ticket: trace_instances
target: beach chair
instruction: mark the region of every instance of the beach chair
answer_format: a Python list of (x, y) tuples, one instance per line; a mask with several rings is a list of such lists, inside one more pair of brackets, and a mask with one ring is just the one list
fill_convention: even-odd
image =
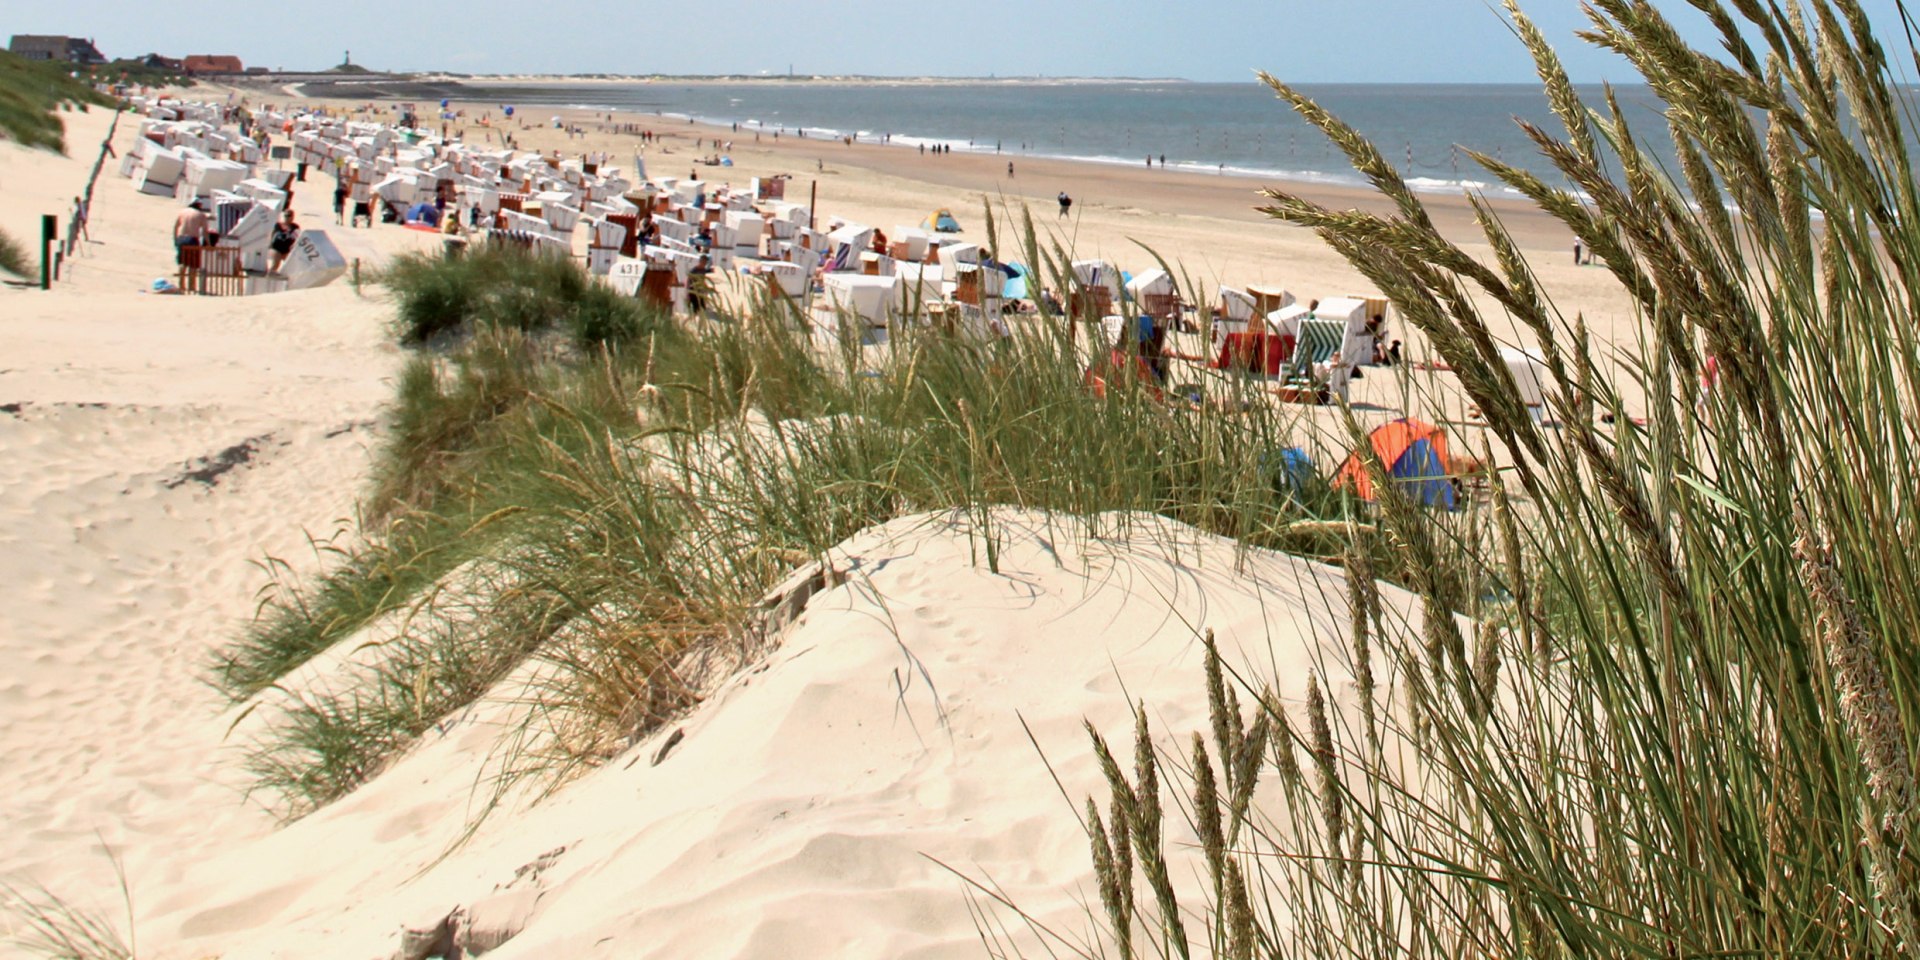
[(1544, 423), (1547, 411), (1547, 403), (1543, 382), (1549, 382), (1544, 361), (1540, 353), (1536, 350), (1501, 347), (1499, 351), (1503, 362), (1513, 379), (1520, 398), (1534, 424)]
[(1254, 311), (1256, 315), (1264, 316), (1278, 310), (1292, 305), (1295, 301), (1294, 296), (1284, 288), (1268, 285), (1250, 285), (1244, 289), (1254, 302)]
[(763, 277), (769, 292), (778, 300), (798, 302), (804, 299), (809, 290), (808, 278), (802, 266), (782, 261), (763, 261), (755, 269)]
[(1125, 290), (1137, 303), (1140, 313), (1151, 316), (1168, 325), (1175, 324), (1180, 320), (1181, 304), (1173, 278), (1164, 270), (1155, 268), (1139, 274), (1126, 283)]
[(1255, 300), (1243, 291), (1234, 288), (1222, 287), (1219, 291), (1219, 301), (1214, 310), (1214, 326), (1217, 336), (1248, 332), (1249, 326), (1255, 315)]
[(1072, 262), (1073, 279), (1068, 291), (1067, 311), (1076, 320), (1097, 320), (1112, 314), (1120, 293), (1120, 272), (1109, 262), (1097, 260)]
[(1228, 334), (1222, 339), (1218, 356), (1208, 366), (1212, 369), (1269, 377), (1277, 377), (1294, 351), (1294, 338), (1262, 332)]
[(1282, 386), (1282, 390), (1309, 393), (1317, 399), (1320, 394), (1329, 391), (1345, 399), (1347, 395), (1348, 368), (1338, 360), (1346, 336), (1345, 322), (1337, 320), (1310, 318), (1301, 320), (1299, 336)]

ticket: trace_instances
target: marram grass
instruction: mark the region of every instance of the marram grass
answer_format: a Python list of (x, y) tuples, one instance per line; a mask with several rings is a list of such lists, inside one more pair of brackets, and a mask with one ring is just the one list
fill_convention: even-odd
[[(1331, 210), (1283, 190), (1269, 191), (1271, 215), (1315, 230), (1391, 297), (1487, 415), (1494, 456), (1513, 466), (1495, 478), (1488, 536), (1451, 536), (1425, 514), (1385, 503), (1355, 547), (1381, 536), (1419, 555), (1402, 578), (1424, 615), (1419, 629), (1376, 616), (1378, 597), (1363, 584), (1339, 599), (1357, 660), (1391, 664), (1402, 682), (1376, 686), (1354, 717), (1330, 709), (1317, 676), (1303, 705), (1242, 686), (1257, 719), (1267, 720), (1280, 800), (1243, 811), (1219, 803), (1226, 751), (1159, 752), (1137, 717), (1136, 773), (1128, 778), (1092, 731), (1116, 812), (1087, 830), (1102, 900), (1092, 947), (1049, 942), (1041, 952), (1095, 956), (1898, 957), (1920, 951), (1912, 757), (1920, 724), (1920, 600), (1911, 545), (1916, 529), (1920, 209), (1909, 151), (1916, 118), (1897, 73), (1920, 59), (1882, 46), (1858, 3), (1823, 0), (1780, 7), (1699, 0), (1722, 49), (1694, 51), (1651, 4), (1593, 0), (1586, 39), (1627, 59), (1665, 103), (1679, 167), (1663, 170), (1613, 103), (1581, 100), (1539, 30), (1510, 2), (1516, 34), (1532, 53), (1561, 130), (1526, 129), (1579, 194), (1484, 156), (1481, 163), (1571, 229), (1634, 300), (1646, 333), (1612, 383), (1582, 321), (1559, 312), (1491, 207), (1479, 204), (1486, 262), (1439, 235), (1414, 194), (1366, 140), (1284, 82), (1262, 75), (1283, 101), (1326, 133), (1396, 208), (1392, 217)], [(1201, 874), (1170, 898), (1150, 879), (1160, 867), (1143, 787), (1158, 780), (1190, 815), (1205, 847), (1224, 834), (1240, 842), (1203, 854)], [(1554, 429), (1531, 421), (1496, 351), (1514, 319), (1546, 359)], [(1215, 731), (1238, 729), (1249, 717), (1209, 681)], [(1122, 879), (1111, 854), (1119, 832), (1144, 858)], [(1644, 423), (1628, 419), (1624, 395), (1645, 396)], [(1388, 759), (1380, 744), (1410, 744), (1415, 762)]]

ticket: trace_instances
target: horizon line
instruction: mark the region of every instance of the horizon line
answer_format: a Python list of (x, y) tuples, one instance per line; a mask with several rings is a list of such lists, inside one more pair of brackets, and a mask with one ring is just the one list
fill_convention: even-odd
[[(449, 70), (369, 70), (363, 74), (334, 72), (334, 67), (321, 70), (276, 70), (267, 75), (336, 76), (343, 81), (358, 80), (370, 83), (395, 82), (539, 80), (728, 81), (775, 82), (830, 82), (839, 81), (1016, 83), (1020, 82), (1085, 83), (1260, 84), (1257, 79), (1238, 80), (1116, 75), (1051, 75), (1039, 74), (981, 75), (834, 73), (628, 73), (608, 71), (562, 73), (533, 71), (498, 73), (477, 73)], [(1363, 80), (1317, 79), (1294, 81), (1302, 85), (1405, 86), (1538, 86), (1538, 80)], [(1610, 82), (1605, 80), (1575, 80), (1574, 86), (1597, 86)], [(1636, 84), (1614, 82), (1614, 86), (1632, 86)]]

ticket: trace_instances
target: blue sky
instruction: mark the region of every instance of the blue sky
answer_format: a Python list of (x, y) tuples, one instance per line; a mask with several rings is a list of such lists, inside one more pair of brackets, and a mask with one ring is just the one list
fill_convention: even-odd
[[(1175, 76), (1208, 81), (1242, 80), (1258, 67), (1294, 82), (1531, 82), (1530, 63), (1488, 0), (856, 0), (701, 0), (671, 4), (644, 0), (324, 0), (302, 3), (267, 0), (200, 0), (187, 4), (125, 0), (61, 3), (50, 0), (0, 0), (0, 32), (92, 35), (107, 55), (233, 53), (250, 65), (303, 69), (331, 66), (350, 48), (355, 62), (381, 69), (567, 73), (602, 72), (731, 73), (855, 73), (885, 75)], [(1572, 31), (1586, 24), (1575, 0), (1523, 0), (1524, 8), (1550, 33), (1577, 81), (1631, 80), (1624, 62), (1578, 43)], [(1655, 0), (1699, 44), (1713, 41), (1702, 19), (1680, 0)], [(1891, 0), (1866, 0), (1889, 46), (1901, 45)]]

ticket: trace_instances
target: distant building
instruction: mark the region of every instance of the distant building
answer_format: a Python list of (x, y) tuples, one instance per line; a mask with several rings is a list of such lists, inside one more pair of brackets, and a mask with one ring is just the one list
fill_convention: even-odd
[(191, 75), (239, 74), (246, 72), (242, 62), (238, 57), (227, 55), (191, 55), (184, 58), (183, 65), (185, 72)]
[(24, 59), (39, 61), (62, 61), (84, 66), (92, 66), (106, 63), (107, 59), (100, 53), (91, 40), (64, 36), (12, 35), (8, 50)]
[(184, 64), (180, 59), (165, 57), (156, 53), (151, 53), (140, 59), (141, 65), (151, 69), (175, 72), (180, 72), (184, 70)]

